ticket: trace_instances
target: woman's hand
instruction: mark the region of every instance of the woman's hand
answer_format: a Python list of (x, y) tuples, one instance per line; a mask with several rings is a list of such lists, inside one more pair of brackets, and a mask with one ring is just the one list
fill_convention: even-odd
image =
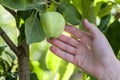
[[(47, 41), (54, 45), (50, 49), (53, 53), (62, 58), (76, 65), (83, 70), (92, 75), (96, 77), (97, 79), (102, 80), (112, 80), (115, 78), (110, 78), (107, 76), (106, 75), (107, 73), (110, 77), (111, 76), (109, 72), (112, 72), (112, 70), (116, 71), (112, 68), (115, 68), (120, 71), (120, 68), (116, 67), (117, 66), (119, 66), (120, 67), (119, 62), (116, 58), (112, 49), (110, 45), (105, 37), (94, 24), (90, 23), (85, 19), (84, 21), (83, 19), (83, 24), (86, 29), (89, 32), (84, 32), (74, 27), (66, 25), (68, 26), (65, 27), (65, 31), (71, 34), (74, 37), (70, 37), (62, 34), (59, 38), (55, 39), (50, 39)], [(114, 76), (116, 76), (115, 73)]]

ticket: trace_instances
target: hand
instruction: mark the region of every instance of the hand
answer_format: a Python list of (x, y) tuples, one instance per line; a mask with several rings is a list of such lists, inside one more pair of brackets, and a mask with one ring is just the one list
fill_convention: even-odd
[[(84, 21), (83, 19), (83, 24), (86, 29), (89, 32), (84, 32), (76, 28), (71, 26), (67, 26), (65, 27), (65, 31), (69, 33), (73, 36), (75, 37), (75, 38), (67, 36), (62, 34), (59, 38), (55, 39), (52, 39), (48, 40), (50, 43), (54, 45), (50, 49), (53, 53), (62, 58), (76, 65), (83, 70), (92, 75), (96, 77), (101, 80), (112, 80), (107, 77), (104, 75), (108, 73), (109, 75), (109, 70), (112, 71), (112, 68), (117, 68), (113, 66), (115, 65), (120, 66), (118, 60), (116, 58), (110, 45), (105, 37), (94, 24), (90, 23), (85, 19)], [(105, 70), (107, 69), (108, 71)], [(114, 67), (111, 67), (112, 66)]]

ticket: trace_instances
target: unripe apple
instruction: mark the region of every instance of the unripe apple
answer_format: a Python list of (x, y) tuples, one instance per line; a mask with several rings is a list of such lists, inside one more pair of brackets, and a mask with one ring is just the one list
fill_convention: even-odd
[(64, 29), (65, 25), (65, 21), (64, 18), (60, 13), (56, 12), (46, 12), (40, 15), (40, 20), (45, 34), (46, 38), (55, 38), (59, 37), (62, 33)]

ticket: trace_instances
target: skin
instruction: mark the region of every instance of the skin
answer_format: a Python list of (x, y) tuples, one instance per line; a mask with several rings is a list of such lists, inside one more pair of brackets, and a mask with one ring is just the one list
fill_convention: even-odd
[(81, 31), (80, 29), (74, 28), (76, 27), (66, 25), (65, 30), (67, 32), (73, 36), (75, 37), (75, 38), (68, 36), (67, 36), (63, 34), (58, 38), (54, 39), (50, 39), (47, 41), (53, 45), (53, 46), (50, 47), (50, 50), (56, 55), (67, 61), (72, 63), (80, 68), (89, 74), (92, 75), (98, 79), (96, 80), (120, 80), (119, 73), (120, 75), (120, 63), (115, 56), (113, 51), (109, 43), (106, 38), (99, 30), (95, 25), (87, 21), (87, 19), (84, 19), (83, 22), (83, 26), (86, 28), (87, 32)]

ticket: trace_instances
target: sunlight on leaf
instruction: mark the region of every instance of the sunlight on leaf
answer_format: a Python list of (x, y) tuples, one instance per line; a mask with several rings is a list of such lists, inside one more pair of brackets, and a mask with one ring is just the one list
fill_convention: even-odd
[(74, 65), (70, 63), (67, 65), (67, 68), (62, 79), (63, 80), (69, 80), (69, 79), (71, 76), (74, 70)]
[(54, 75), (56, 73), (60, 65), (60, 63), (62, 59), (61, 59), (48, 50), (46, 57), (46, 62), (48, 69), (50, 69)]
[(16, 27), (16, 22), (14, 17), (6, 10), (0, 5), (0, 27)]

